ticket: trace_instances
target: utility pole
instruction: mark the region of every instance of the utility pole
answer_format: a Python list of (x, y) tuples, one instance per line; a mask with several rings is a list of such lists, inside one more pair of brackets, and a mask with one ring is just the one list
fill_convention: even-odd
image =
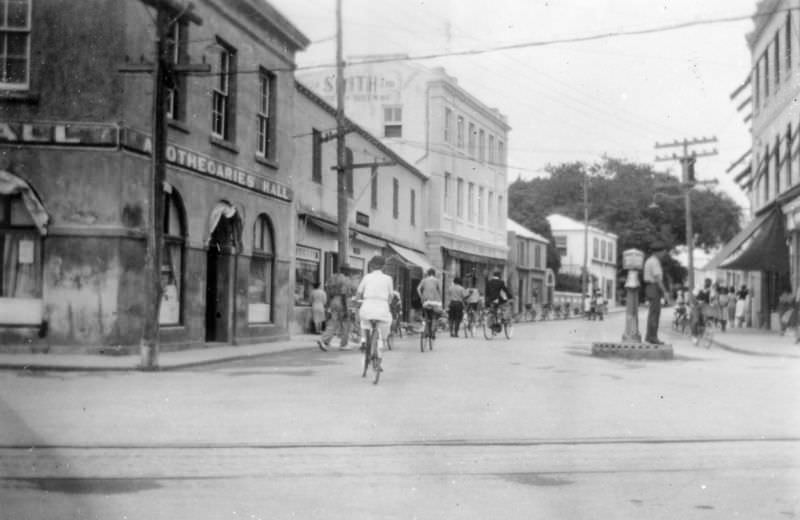
[(680, 162), (682, 171), (681, 184), (684, 190), (685, 218), (685, 227), (688, 263), (688, 287), (689, 291), (694, 291), (694, 264), (693, 260), (694, 238), (691, 208), (691, 192), (693, 187), (698, 184), (713, 184), (717, 181), (696, 181), (695, 174), (695, 165), (697, 157), (717, 155), (717, 149), (689, 152), (689, 146), (716, 143), (717, 137), (685, 139), (681, 141), (675, 141), (671, 143), (656, 143), (655, 148), (667, 148), (682, 147), (682, 155), (673, 154), (669, 157), (656, 157), (655, 161), (667, 161), (676, 160)]
[(156, 9), (156, 37), (154, 63), (127, 64), (120, 67), (119, 71), (125, 73), (150, 73), (153, 79), (152, 120), (152, 154), (150, 182), (148, 186), (148, 223), (146, 231), (146, 239), (144, 275), (145, 299), (142, 336), (140, 343), (140, 370), (158, 370), (160, 345), (159, 336), (159, 315), (162, 293), (160, 268), (162, 261), (161, 249), (163, 238), (164, 193), (163, 186), (165, 178), (167, 133), (166, 116), (166, 83), (175, 74), (193, 72), (210, 72), (209, 65), (174, 64), (168, 53), (167, 36), (170, 26), (184, 19), (201, 26), (202, 20), (191, 12), (192, 5), (181, 6), (174, 0), (140, 0), (146, 5)]
[[(589, 276), (588, 269), (588, 187), (588, 176), (584, 171), (583, 182), (583, 196), (584, 230), (584, 253), (582, 279), (582, 288), (581, 303), (583, 300), (588, 291)], [(583, 308), (583, 302), (580, 307)]]
[(349, 263), (349, 253), (348, 196), (346, 182), (346, 153), (345, 130), (344, 99), (345, 89), (342, 28), (342, 0), (336, 0), (336, 21), (337, 25), (336, 42), (336, 89), (337, 99), (336, 114), (337, 172), (337, 209), (338, 231), (338, 266)]

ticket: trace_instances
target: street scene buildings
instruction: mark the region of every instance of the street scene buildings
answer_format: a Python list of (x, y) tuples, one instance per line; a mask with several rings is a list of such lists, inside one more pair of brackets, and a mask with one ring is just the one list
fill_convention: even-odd
[(800, 0), (686, 0), (592, 2), (340, 0), (0, 0), (0, 520), (171, 519), (494, 519), (792, 518), (800, 516), (800, 7)]

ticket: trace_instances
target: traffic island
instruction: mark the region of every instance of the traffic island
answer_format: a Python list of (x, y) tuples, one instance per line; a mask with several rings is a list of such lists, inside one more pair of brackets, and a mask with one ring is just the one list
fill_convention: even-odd
[(596, 342), (592, 344), (592, 355), (599, 357), (620, 357), (628, 359), (645, 359), (670, 360), (674, 358), (674, 352), (671, 344), (663, 344), (659, 345), (642, 342)]

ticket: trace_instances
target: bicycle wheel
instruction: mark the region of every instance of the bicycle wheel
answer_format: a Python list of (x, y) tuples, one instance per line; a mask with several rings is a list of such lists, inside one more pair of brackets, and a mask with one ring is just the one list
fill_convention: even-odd
[(507, 320), (503, 320), (503, 327), (506, 339), (511, 339), (513, 335), (513, 323)]
[(428, 319), (423, 319), (423, 325), (422, 329), (420, 333), (420, 351), (424, 353), (425, 340), (428, 333), (429, 325), (430, 327), (429, 322), (430, 323)]
[(490, 315), (485, 317), (484, 317), (482, 325), (483, 333), (485, 339), (490, 340), (494, 337), (493, 324), (494, 326), (493, 320)]
[(371, 332), (366, 330), (366, 344), (367, 348), (364, 349), (363, 370), (362, 374), (362, 378), (366, 376), (369, 366), (371, 359), (371, 350), (369, 346), (371, 343)]
[(381, 366), (381, 359), (378, 355), (378, 350), (380, 338), (380, 335), (374, 325), (373, 328), (370, 340), (370, 348), (368, 349), (373, 366), (374, 376), (373, 384), (378, 384), (382, 369)]

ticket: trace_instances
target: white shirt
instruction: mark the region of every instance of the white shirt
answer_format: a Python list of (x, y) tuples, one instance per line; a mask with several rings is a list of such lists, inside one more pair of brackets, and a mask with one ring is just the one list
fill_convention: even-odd
[(388, 322), (392, 320), (389, 304), (391, 300), (393, 291), (393, 282), (391, 277), (385, 274), (380, 269), (369, 273), (362, 279), (357, 290), (357, 294), (363, 299), (359, 312), (360, 320), (376, 320)]
[(643, 272), (643, 278), (646, 283), (657, 283), (662, 280), (662, 269), (660, 260), (655, 255), (651, 255), (645, 262)]

